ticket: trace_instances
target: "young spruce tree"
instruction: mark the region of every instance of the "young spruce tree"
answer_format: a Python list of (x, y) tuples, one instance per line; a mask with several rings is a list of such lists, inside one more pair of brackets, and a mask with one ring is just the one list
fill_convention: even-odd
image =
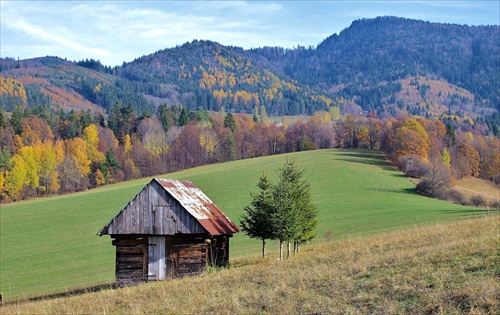
[(317, 225), (317, 208), (312, 199), (309, 183), (303, 178), (305, 170), (297, 166), (294, 161), (286, 161), (277, 171), (279, 178), (279, 182), (275, 184), (270, 183), (266, 175), (262, 176), (258, 185), (260, 192), (256, 194), (252, 194), (252, 203), (244, 208), (246, 213), (243, 217), (241, 221), (242, 230), (249, 236), (253, 238), (258, 238), (263, 240), (263, 257), (265, 254), (265, 240), (268, 239), (278, 240), (280, 245), (279, 259), (282, 260), (283, 254), (283, 243), (287, 241), (288, 245), (287, 258), (290, 253), (290, 245), (293, 241), (295, 252), (300, 244), (310, 241), (315, 237), (315, 232)]
[(250, 237), (260, 239), (262, 240), (262, 257), (265, 258), (265, 243), (266, 239), (273, 239), (272, 232), (271, 217), (272, 213), (271, 204), (271, 184), (267, 175), (264, 173), (261, 177), (258, 184), (259, 192), (257, 193), (251, 193), (252, 200), (251, 204), (244, 207), (245, 214), (243, 216), (240, 222), (241, 229)]

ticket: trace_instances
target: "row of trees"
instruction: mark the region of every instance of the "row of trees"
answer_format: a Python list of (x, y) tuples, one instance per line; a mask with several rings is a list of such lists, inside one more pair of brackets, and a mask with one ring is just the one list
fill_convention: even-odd
[(44, 107), (14, 111), (8, 119), (0, 110), (0, 195), (3, 200), (17, 200), (37, 195), (72, 192), (119, 181), (165, 173), (201, 165), (282, 153), (327, 148), (364, 148), (383, 151), (408, 175), (427, 178), (435, 164), (449, 176), (443, 187), (453, 185), (453, 179), (474, 176), (500, 183), (500, 169), (499, 138), (492, 136), (483, 136), (480, 129), (454, 121), (442, 122), (436, 119), (404, 116), (381, 120), (372, 113), (366, 117), (348, 115), (343, 117), (336, 112), (318, 112), (309, 117), (302, 117), (294, 121), (285, 117), (279, 122), (270, 122), (263, 111), (252, 116), (219, 112), (189, 111), (182, 107), (159, 106), (156, 115), (136, 115), (133, 107), (116, 104), (107, 118), (100, 114), (87, 111), (75, 112), (52, 111)]
[(317, 225), (317, 207), (312, 199), (310, 185), (304, 178), (305, 170), (297, 166), (295, 161), (287, 161), (277, 169), (278, 183), (272, 183), (264, 172), (257, 185), (259, 189), (257, 193), (251, 193), (252, 202), (244, 208), (245, 213), (242, 217), (240, 225), (243, 231), (250, 237), (262, 240), (262, 257), (265, 257), (265, 240), (278, 240), (280, 245), (279, 260), (283, 260), (283, 244), (287, 241), (287, 258), (289, 257), (292, 243), (294, 244), (293, 252), (299, 251), (299, 245), (314, 239)]

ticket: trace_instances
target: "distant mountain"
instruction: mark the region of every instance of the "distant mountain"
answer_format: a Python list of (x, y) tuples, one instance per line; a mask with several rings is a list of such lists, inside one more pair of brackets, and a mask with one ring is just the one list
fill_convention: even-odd
[(225, 46), (209, 41), (195, 41), (170, 49), (159, 51), (114, 68), (107, 67), (94, 59), (73, 62), (54, 57), (46, 57), (27, 60), (0, 59), (0, 72), (2, 76), (0, 92), (1, 108), (10, 112), (17, 105), (45, 105), (64, 109), (79, 108), (106, 111), (115, 103), (132, 104), (138, 112), (152, 112), (161, 102), (168, 105), (181, 104), (187, 108), (217, 111), (221, 109), (250, 113), (265, 109), (269, 115), (289, 115), (308, 114), (337, 105), (343, 112), (375, 111), (380, 115), (395, 115), (401, 111), (412, 114), (474, 120), (489, 116), (500, 108), (500, 26), (467, 26), (434, 23), (391, 17), (355, 20), (350, 27), (325, 39), (317, 48), (284, 49), (277, 47), (267, 47), (249, 50)]
[[(381, 17), (354, 21), (350, 27), (325, 39), (316, 49), (308, 49), (285, 51), (279, 48), (263, 48), (252, 51), (262, 56), (279, 71), (298, 81), (320, 89), (325, 92), (334, 92), (347, 98), (353, 99), (366, 110), (376, 110), (391, 104), (390, 97), (395, 94), (394, 90), (404, 79), (424, 77), (431, 80), (450, 83), (450, 96), (463, 94), (460, 89), (466, 89), (473, 98), (463, 102), (470, 105), (495, 107), (500, 111), (500, 26), (482, 26), (476, 27), (433, 23), (393, 17)], [(395, 99), (406, 103), (406, 99), (402, 96)], [(430, 102), (444, 103), (435, 98)], [(425, 97), (425, 92), (419, 90)]]

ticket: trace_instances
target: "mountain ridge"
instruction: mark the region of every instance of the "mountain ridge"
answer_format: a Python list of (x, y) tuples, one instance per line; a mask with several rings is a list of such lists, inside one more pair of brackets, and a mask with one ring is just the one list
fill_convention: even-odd
[[(114, 103), (132, 104), (138, 112), (153, 111), (162, 103), (169, 105), (182, 105), (188, 108), (217, 111), (223, 109), (235, 112), (252, 113), (265, 109), (269, 115), (290, 115), (309, 114), (336, 106), (344, 113), (375, 112), (380, 116), (394, 116), (401, 112), (441, 118), (445, 115), (480, 120), (500, 111), (500, 26), (472, 26), (435, 23), (395, 17), (379, 17), (372, 19), (356, 20), (347, 28), (326, 38), (316, 47), (286, 49), (279, 47), (265, 47), (246, 50), (240, 47), (226, 46), (207, 40), (197, 40), (150, 54), (113, 68), (105, 66), (94, 60), (74, 62), (56, 57), (45, 57), (22, 60), (4, 58), (0, 59), (0, 71), (4, 81), (9, 78), (30, 87), (28, 94), (38, 94), (40, 99), (48, 95), (45, 105), (67, 109), (73, 106), (107, 112)], [(1, 97), (3, 110), (12, 111), (16, 103), (30, 107), (29, 96), (23, 101), (3, 81)], [(425, 97), (433, 82), (450, 85), (439, 97)], [(402, 82), (409, 79), (414, 84), (421, 99), (401, 93), (406, 89)], [(64, 92), (75, 95), (71, 100), (80, 100), (80, 104), (68, 104), (68, 97), (60, 97)], [(45, 79), (46, 87), (32, 78)], [(473, 97), (464, 97), (461, 89), (466, 90)], [(432, 106), (441, 110), (429, 110)], [(54, 86), (62, 91), (56, 92)]]

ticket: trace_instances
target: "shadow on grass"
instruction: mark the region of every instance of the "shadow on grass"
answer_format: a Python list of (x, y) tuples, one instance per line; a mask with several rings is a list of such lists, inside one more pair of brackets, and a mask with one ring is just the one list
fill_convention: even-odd
[(371, 189), (371, 191), (385, 192), (398, 193), (410, 195), (420, 195), (416, 192), (415, 188), (411, 188), (395, 189), (391, 189), (377, 188), (375, 189)]
[(389, 163), (384, 160), (383, 161), (381, 160), (377, 161), (370, 157), (366, 158), (358, 156), (354, 159), (346, 158), (337, 158), (336, 160), (354, 163), (369, 165), (379, 166), (381, 169), (386, 170), (394, 170), (394, 169)]
[(109, 284), (104, 284), (70, 290), (63, 292), (49, 294), (41, 295), (30, 297), (14, 299), (3, 301), (3, 305), (15, 304), (17, 303), (28, 302), (44, 300), (59, 298), (65, 298), (77, 295), (80, 295), (88, 293), (98, 292), (106, 290), (114, 289), (115, 287), (114, 283), (107, 283)]
[(458, 214), (462, 216), (473, 217), (471, 216), (476, 217), (489, 215), (500, 214), (500, 210), (491, 210), (480, 208), (476, 208), (478, 209), (473, 209), (455, 210), (457, 209), (449, 210), (441, 210), (436, 213), (444, 214), (449, 215), (447, 214), (452, 214), (456, 215)]
[(385, 170), (395, 170), (392, 166), (387, 160), (385, 156), (380, 154), (377, 150), (376, 152), (368, 150), (358, 150), (350, 152), (351, 151), (336, 152), (336, 156), (342, 157), (336, 159), (338, 160), (355, 163), (364, 164), (375, 165), (380, 167)]

